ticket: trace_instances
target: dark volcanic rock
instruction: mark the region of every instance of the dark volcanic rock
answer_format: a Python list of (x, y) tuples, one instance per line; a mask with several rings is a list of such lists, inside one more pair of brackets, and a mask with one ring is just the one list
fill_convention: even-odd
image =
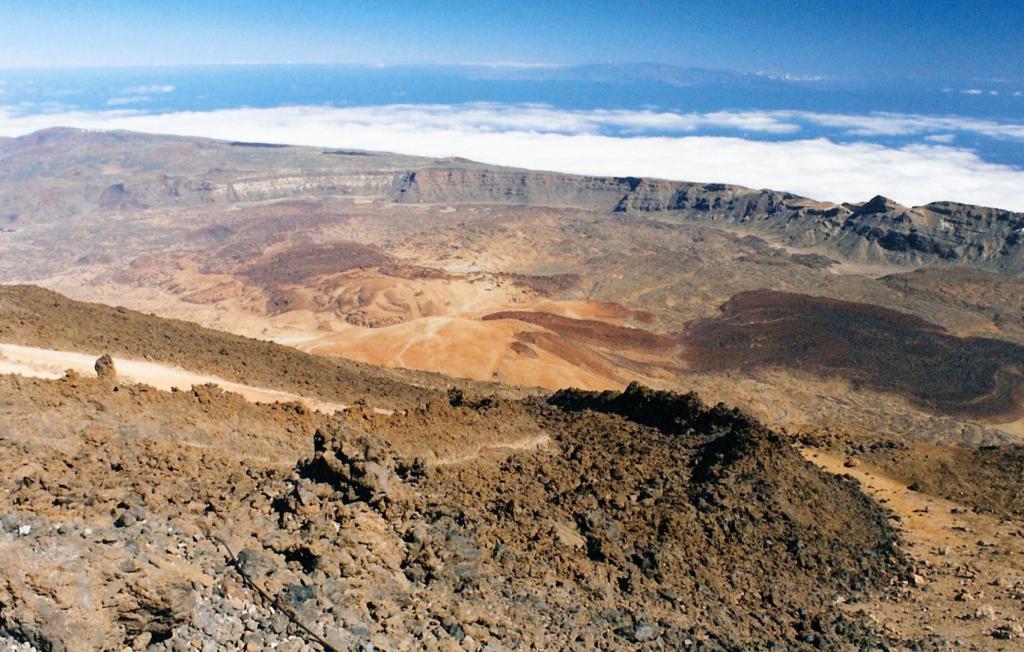
[(117, 380), (117, 372), (113, 360), (109, 354), (104, 354), (97, 359), (94, 365), (94, 368), (98, 378), (106, 380)]
[(687, 330), (686, 339), (688, 362), (697, 369), (750, 369), (776, 366), (846, 379), (885, 392), (895, 392), (937, 413), (1006, 419), (1020, 415), (1020, 398), (1024, 388), (1024, 347), (1006, 341), (975, 337), (959, 338), (920, 318), (872, 305), (766, 290), (738, 294), (722, 306), (722, 316), (695, 322)]

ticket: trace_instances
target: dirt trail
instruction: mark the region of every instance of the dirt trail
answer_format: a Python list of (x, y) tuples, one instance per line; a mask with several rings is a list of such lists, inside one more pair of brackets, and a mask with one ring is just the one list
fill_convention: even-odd
[(903, 526), (916, 537), (924, 537), (930, 544), (949, 545), (966, 543), (969, 538), (961, 529), (964, 524), (964, 515), (957, 513), (966, 510), (954, 502), (909, 490), (905, 484), (884, 475), (872, 468), (864, 466), (846, 467), (842, 458), (816, 450), (804, 450), (804, 456), (811, 462), (832, 473), (840, 475), (847, 474), (856, 479), (874, 496), (885, 501), (886, 506), (900, 516)]
[(550, 436), (545, 434), (513, 441), (494, 443), (478, 447), (473, 453), (461, 456), (444, 457), (437, 460), (436, 465), (445, 466), (458, 464), (476, 460), (486, 451), (504, 450), (519, 451), (532, 451), (546, 447), (551, 441)]
[[(990, 514), (975, 513), (955, 502), (919, 492), (867, 465), (846, 466), (846, 460), (818, 449), (803, 449), (804, 457), (828, 472), (848, 475), (860, 482), (865, 492), (893, 511), (906, 544), (919, 564), (919, 586), (909, 589), (909, 598), (899, 602), (878, 600), (863, 606), (871, 616), (889, 629), (905, 636), (939, 635), (950, 641), (960, 640), (971, 645), (968, 649), (1019, 650), (1024, 636), (1024, 524), (1017, 521), (1003, 521)], [(925, 623), (921, 616), (922, 610), (932, 613)]]
[[(213, 375), (195, 373), (175, 366), (154, 362), (115, 357), (113, 361), (119, 378), (126, 381), (145, 384), (168, 392), (174, 388), (185, 389), (195, 385), (215, 384), (226, 391), (238, 394), (252, 402), (300, 402), (312, 409), (327, 413), (347, 409), (348, 405), (317, 400), (284, 391), (232, 382)], [(77, 352), (48, 349), (10, 344), (0, 344), (0, 373), (10, 373), (33, 377), (54, 379), (62, 376), (66, 370), (71, 369), (79, 373), (90, 375), (94, 373), (93, 367), (99, 354), (94, 355)]]

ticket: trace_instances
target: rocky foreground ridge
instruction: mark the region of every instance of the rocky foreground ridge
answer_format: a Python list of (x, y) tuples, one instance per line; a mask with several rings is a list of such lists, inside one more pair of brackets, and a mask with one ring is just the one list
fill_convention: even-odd
[[(372, 645), (380, 649), (639, 648), (725, 649), (783, 641), (788, 648), (857, 649), (893, 641), (856, 612), (836, 608), (872, 594), (906, 591), (914, 573), (881, 509), (848, 480), (825, 474), (801, 458), (791, 443), (732, 409), (705, 406), (696, 398), (631, 387), (623, 393), (562, 392), (548, 398), (469, 400), (460, 393), (388, 416), (358, 408), (329, 417), (294, 406), (258, 406), (208, 386), (169, 394), (120, 384), (104, 363), (104, 376), (47, 381), (0, 376), (7, 405), (0, 422), (3, 457), (0, 530), (0, 630), (12, 641), (41, 650), (133, 649), (351, 649)], [(473, 444), (452, 455), (439, 455), (429, 446), (459, 440)]]

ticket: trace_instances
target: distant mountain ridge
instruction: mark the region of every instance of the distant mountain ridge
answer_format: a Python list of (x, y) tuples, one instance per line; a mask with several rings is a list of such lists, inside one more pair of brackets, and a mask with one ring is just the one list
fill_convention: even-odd
[(686, 218), (751, 228), (782, 238), (785, 243), (797, 247), (827, 246), (852, 261), (884, 261), (900, 264), (960, 263), (1003, 271), (1024, 271), (1024, 214), (993, 208), (942, 201), (916, 207), (905, 207), (885, 197), (877, 196), (865, 202), (836, 204), (817, 202), (788, 193), (769, 190), (756, 190), (720, 184), (681, 184), (641, 179), (636, 188), (626, 195), (615, 209), (621, 212), (677, 212)]
[[(1024, 274), (1024, 213), (942, 201), (909, 208), (879, 195), (861, 204), (818, 202), (786, 192), (715, 183), (701, 183), (630, 177), (594, 177), (492, 166), (457, 158), (431, 159), (391, 154), (217, 141), (206, 139), (56, 128), (0, 142), (0, 192), (4, 198), (2, 210), (7, 222), (47, 220), (103, 210), (124, 212), (154, 207), (267, 200), (301, 196), (375, 196), (401, 203), (470, 203), (573, 207), (591, 211), (703, 222), (756, 231), (793, 248), (818, 248), (853, 262), (911, 265), (963, 265)], [(80, 170), (98, 158), (118, 163), (102, 173)]]

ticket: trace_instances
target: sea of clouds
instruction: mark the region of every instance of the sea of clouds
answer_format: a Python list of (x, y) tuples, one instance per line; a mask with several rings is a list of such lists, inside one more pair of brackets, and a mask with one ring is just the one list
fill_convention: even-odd
[[(944, 199), (1024, 211), (1024, 169), (985, 161), (972, 148), (955, 144), (975, 136), (1024, 145), (1024, 125), (968, 118), (886, 113), (859, 115), (790, 111), (720, 111), (704, 113), (679, 113), (651, 110), (565, 110), (538, 104), (469, 103), (452, 105), (399, 104), (355, 107), (292, 106), (155, 113), (129, 109), (90, 111), (52, 109), (34, 112), (23, 107), (0, 107), (0, 136), (18, 136), (51, 126), (126, 130), (249, 141), (389, 151), (431, 157), (459, 156), (494, 164), (595, 175), (640, 176), (737, 184), (788, 191), (825, 201), (862, 201), (880, 193), (910, 206)], [(146, 87), (126, 96), (145, 96), (166, 91), (166, 87)], [(898, 144), (878, 142), (890, 136), (904, 140)]]

